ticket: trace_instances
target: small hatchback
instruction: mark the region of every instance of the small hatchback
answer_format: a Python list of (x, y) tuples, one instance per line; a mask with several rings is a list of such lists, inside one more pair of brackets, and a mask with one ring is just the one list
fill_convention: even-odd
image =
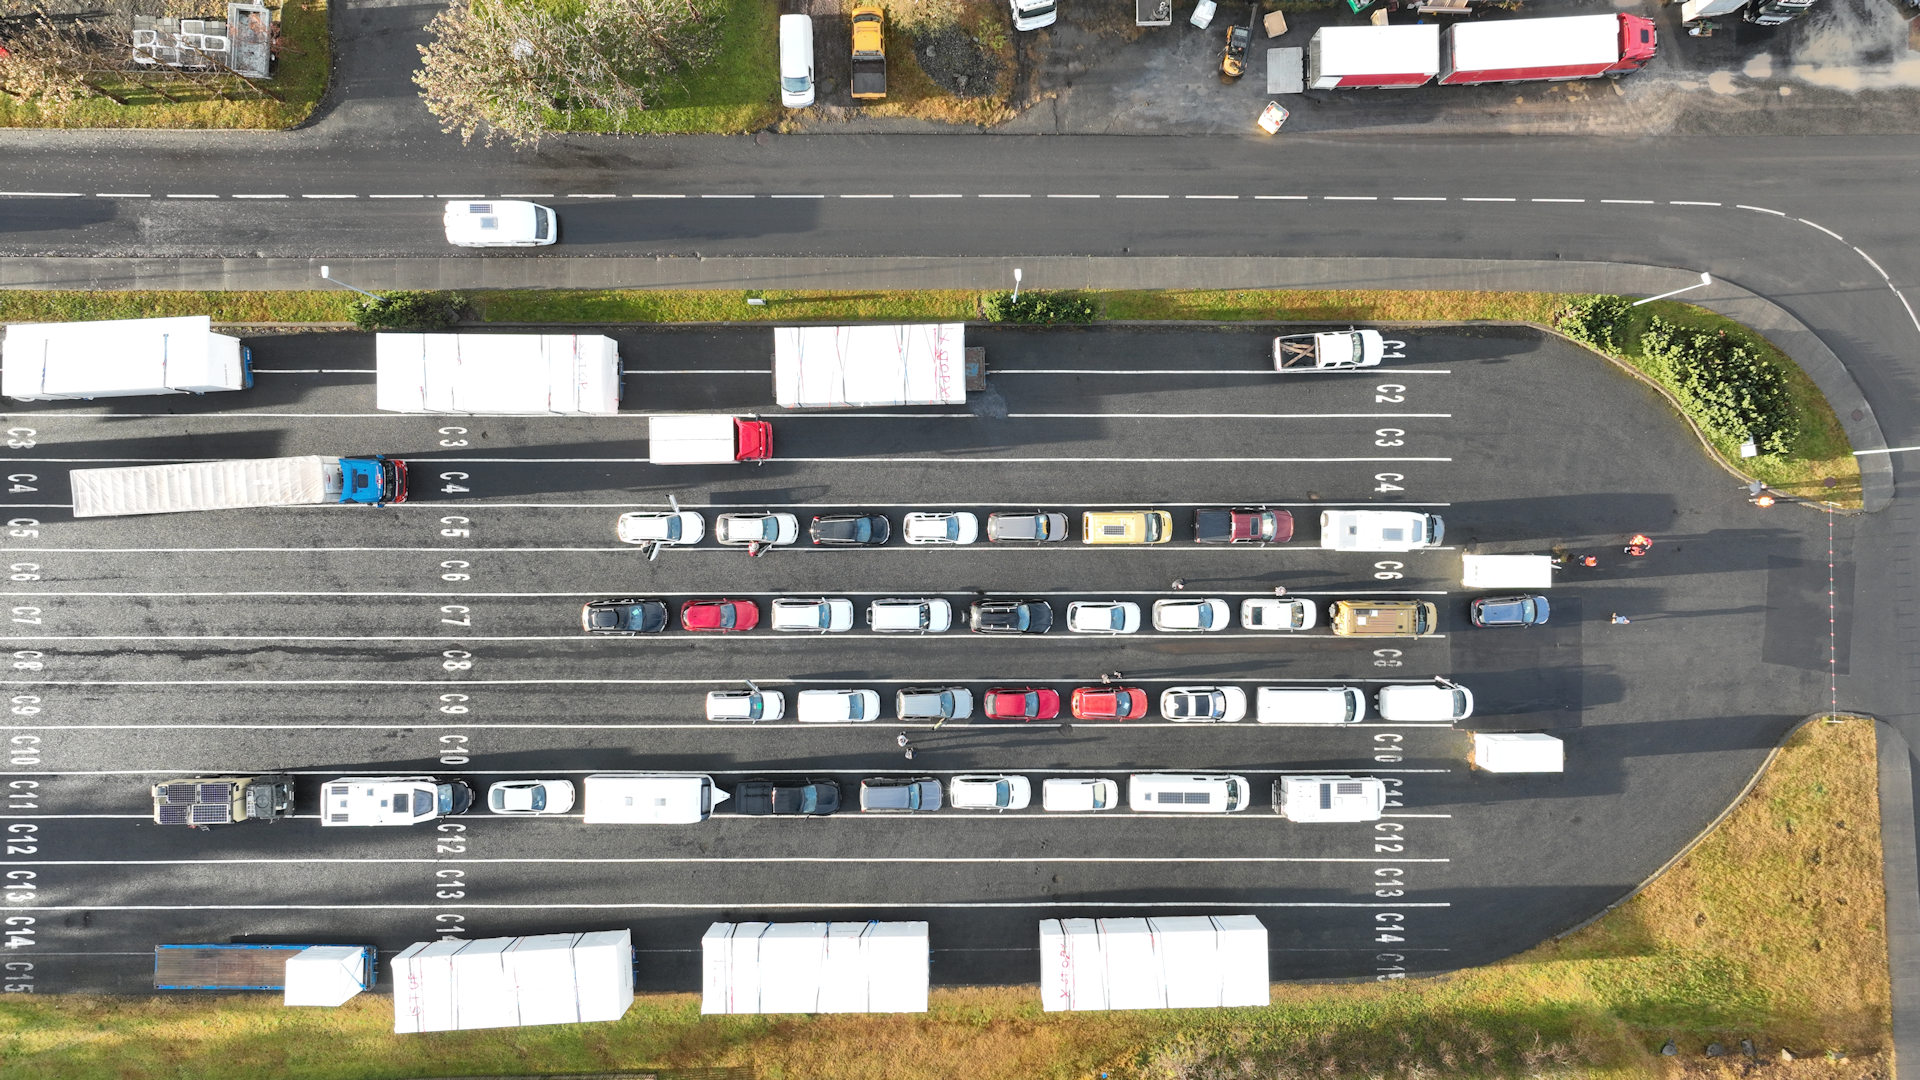
[(1141, 621), (1139, 604), (1128, 601), (1074, 601), (1068, 607), (1068, 629), (1075, 633), (1098, 634), (1130, 634), (1139, 631)]
[(1247, 711), (1247, 696), (1243, 688), (1232, 686), (1184, 686), (1170, 688), (1162, 692), (1160, 700), (1160, 712), (1163, 719), (1180, 723), (1234, 723), (1244, 718)]
[(1148, 696), (1142, 688), (1118, 686), (1081, 687), (1074, 690), (1070, 700), (1071, 711), (1074, 718), (1084, 720), (1108, 720), (1121, 721), (1144, 718), (1148, 708)]

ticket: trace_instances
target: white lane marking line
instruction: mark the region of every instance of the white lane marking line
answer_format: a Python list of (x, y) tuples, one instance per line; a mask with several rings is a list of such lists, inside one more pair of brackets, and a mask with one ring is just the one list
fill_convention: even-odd
[(1349, 413), (1237, 413), (1215, 412), (1175, 413), (1021, 413), (1007, 413), (1008, 418), (1039, 419), (1214, 419), (1381, 419), (1452, 418), (1452, 413), (1406, 413), (1384, 412)]
[(1429, 814), (1417, 813), (1384, 813), (1382, 817), (1396, 819), (1450, 819), (1454, 816), (1449, 813), (1433, 813)]
[[(552, 901), (537, 903), (473, 903), (469, 902), (413, 903), (278, 904), (18, 906), (7, 909), (11, 912), (43, 912), (96, 911), (121, 912), (272, 911), (407, 911), (411, 912), (588, 910), (595, 911), (654, 910), (729, 911), (750, 910), (891, 910), (1004, 909), (1008, 910), (1097, 908), (1104, 909), (1166, 908), (1367, 909), (1451, 908), (1450, 902), (1408, 902), (1260, 901), (1187, 899), (1172, 901), (1047, 900), (998, 902), (880, 901), (813, 902), (763, 901), (739, 898), (717, 903), (628, 902), (618, 903), (585, 903)], [(1004, 815), (981, 814), (981, 819)]]
[(783, 199), (790, 200), (798, 199), (803, 200), (817, 200), (826, 198), (824, 194), (773, 194), (769, 198), (779, 200)]
[(1745, 204), (1735, 204), (1736, 208), (1763, 213), (1775, 216), (1786, 217), (1787, 215), (1781, 211), (1763, 207), (1753, 206)]
[(1719, 207), (1723, 205), (1719, 202), (1672, 200), (1668, 205), (1683, 206)]
[(636, 199), (683, 199), (688, 197), (684, 194), (660, 193), (645, 193), (641, 194), (632, 194), (628, 197)]
[(483, 200), (489, 197), (483, 194), (439, 194), (434, 197), (445, 199), (468, 199)]
[(1193, 200), (1238, 200), (1241, 196), (1235, 195), (1201, 194), (1188, 194), (1183, 196), (1184, 199)]
[(0, 191), (0, 196), (9, 197), (43, 197), (52, 198), (75, 197), (83, 197), (83, 193), (77, 192), (18, 191)]
[(1505, 197), (1462, 197), (1461, 201), (1472, 202), (1488, 202), (1492, 203), (1503, 202), (1509, 203), (1516, 202), (1517, 198)]
[(985, 199), (1027, 199), (1032, 197), (1030, 193), (982, 193), (974, 197)]
[(220, 198), (220, 196), (213, 194), (188, 194), (168, 193), (165, 197), (169, 199), (206, 199), (210, 200)]
[(1876, 270), (1884, 280), (1891, 281), (1890, 277), (1872, 257), (1855, 245), (1853, 249), (1858, 254)]
[(1529, 202), (1540, 203), (1584, 203), (1586, 200), (1582, 198), (1530, 198)]
[[(1209, 376), (1232, 375), (1258, 375), (1271, 378), (1273, 374), (1271, 367), (1240, 369), (1121, 369), (1113, 368), (1091, 369), (993, 369), (993, 376), (1036, 374), (1041, 375), (1200, 375)], [(1413, 375), (1449, 375), (1453, 373), (1450, 369), (1395, 369), (1392, 373), (1394, 377)], [(1364, 373), (1371, 377), (1379, 376), (1379, 370), (1369, 370)], [(790, 417), (782, 415), (783, 421)]]
[(112, 199), (117, 198), (138, 199), (151, 198), (151, 193), (96, 193), (95, 197)]
[(356, 373), (373, 374), (378, 369), (273, 369), (253, 368), (254, 374), (277, 374), (281, 373), (294, 374), (335, 373)]
[(1639, 205), (1652, 205), (1656, 204), (1656, 200), (1644, 199), (1601, 199), (1600, 202), (1604, 204)]
[(1255, 200), (1272, 201), (1306, 201), (1310, 199), (1310, 196), (1302, 195), (1254, 195)]
[(961, 194), (955, 193), (916, 193), (907, 195), (911, 199), (959, 199), (965, 197)]
[[(200, 679), (164, 680), (0, 680), (0, 685), (26, 687), (66, 686), (73, 687), (170, 687), (182, 686), (215, 687), (257, 686), (380, 687), (559, 686), (739, 686), (739, 677), (693, 679), (629, 678), (501, 679)], [(757, 680), (767, 684), (843, 686), (852, 680), (843, 677), (827, 678), (786, 677)], [(865, 677), (857, 681), (863, 684), (902, 685), (925, 682), (925, 675), (909, 678)], [(1355, 681), (1370, 682), (1400, 681), (1349, 677), (1330, 679), (1293, 679), (1288, 682), (1344, 685)], [(1009, 676), (1002, 685), (1019, 685), (1023, 680)], [(1443, 772), (1450, 770), (1372, 770), (1368, 771)], [(1098, 775), (1103, 770), (1068, 770)], [(1033, 683), (1048, 683), (1056, 680), (1034, 678)], [(821, 725), (838, 729), (855, 725)], [(97, 775), (93, 773), (75, 773), (71, 775)]]
[(352, 194), (302, 194), (300, 198), (315, 200), (347, 200), (356, 199), (360, 196)]
[(1097, 194), (1064, 194), (1050, 193), (1046, 197), (1050, 199), (1098, 199), (1102, 197)]
[(1447, 201), (1447, 197), (1420, 196), (1422, 197), (1404, 196), (1395, 196), (1391, 201), (1428, 202), (1442, 202)]
[(230, 197), (237, 200), (283, 200), (288, 198), (289, 196), (285, 194), (235, 194)]
[[(121, 635), (8, 635), (3, 640), (17, 642), (308, 642), (312, 643), (391, 642), (459, 643), (469, 641), (500, 642), (580, 642), (600, 647), (602, 636), (577, 632), (557, 635), (402, 635), (380, 634), (350, 635), (165, 635), (143, 634)], [(816, 634), (732, 634), (734, 640), (760, 642), (813, 641), (824, 636)], [(1274, 632), (1239, 633), (1222, 631), (1204, 634), (1208, 640), (1273, 640)], [(650, 640), (700, 640), (709, 632), (669, 631), (643, 636)], [(1101, 637), (1126, 637), (1159, 641), (1167, 640), (1167, 632), (1149, 632), (1132, 635), (1087, 635)], [(914, 641), (938, 640), (959, 635), (932, 633), (901, 635)], [(1041, 640), (1051, 642), (1071, 641), (1074, 636), (1047, 634)], [(1429, 633), (1424, 640), (1443, 640), (1450, 635)], [(1296, 635), (1327, 639), (1332, 635)], [(1019, 641), (1009, 634), (1010, 644)]]
[(424, 199), (428, 197), (423, 194), (374, 194), (367, 196), (372, 199)]
[[(699, 196), (703, 199), (752, 199), (757, 197), (752, 194), (717, 194), (710, 193)], [(595, 198), (603, 196), (578, 196), (586, 198)], [(617, 197), (610, 195), (605, 197), (610, 198)]]
[(1113, 196), (1117, 199), (1124, 200), (1163, 200), (1170, 199), (1171, 195), (1161, 194), (1120, 194)]
[(1845, 243), (1845, 239), (1838, 234), (1827, 228), (1815, 222), (1802, 218), (1794, 218), (1801, 223), (1817, 229), (1825, 233), (1840, 242)]
[[(1066, 864), (1194, 864), (1217, 863), (1266, 864), (1450, 864), (1450, 858), (1392, 858), (1275, 856), (997, 856), (846, 856), (822, 857), (745, 855), (736, 857), (542, 857), (434, 858), (398, 857), (345, 858), (336, 857), (145, 860), (9, 860), (8, 866), (207, 866), (261, 864), (290, 865), (445, 865), (450, 863), (514, 865), (590, 865), (598, 863), (641, 865), (725, 865), (751, 861), (781, 864), (830, 864), (841, 862), (912, 865), (948, 863), (989, 864), (1061, 863)], [(1011, 819), (1032, 815), (995, 814), (980, 816)], [(580, 814), (554, 815), (556, 818), (579, 820)], [(849, 815), (870, 820), (883, 815)], [(298, 815), (316, 820), (319, 815)], [(136, 817), (140, 815), (112, 815), (116, 817)], [(1089, 815), (1096, 819), (1110, 815)]]
[(545, 198), (555, 198), (556, 196), (552, 193), (509, 193), (499, 196), (504, 199), (522, 199)]
[(1904, 307), (1917, 331), (1920, 331), (1920, 318), (1900, 290), (1890, 280), (1887, 285)]
[(895, 197), (893, 194), (841, 194), (837, 197), (844, 199), (891, 199)]
[(1875, 449), (1857, 450), (1852, 453), (1857, 457), (1864, 456), (1908, 452), (1920, 450), (1920, 445), (1912, 445), (1908, 446), (1892, 447)]
[[(619, 195), (607, 193), (569, 193), (563, 198), (580, 199), (617, 199)], [(736, 196), (713, 196), (709, 195), (702, 198), (731, 197)], [(753, 196), (738, 196), (750, 198)]]
[(1373, 196), (1322, 196), (1323, 201), (1378, 201), (1378, 196)]

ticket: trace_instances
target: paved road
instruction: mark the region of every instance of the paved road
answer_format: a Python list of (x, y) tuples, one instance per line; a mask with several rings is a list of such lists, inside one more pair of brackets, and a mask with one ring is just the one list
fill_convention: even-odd
[[(1724, 807), (1780, 733), (1825, 696), (1827, 521), (1801, 514), (1759, 518), (1650, 393), (1576, 351), (1529, 331), (1418, 332), (1389, 374), (1277, 377), (1265, 371), (1263, 331), (976, 331), (996, 374), (967, 409), (776, 417), (779, 459), (761, 468), (646, 466), (645, 414), (742, 406), (767, 400), (767, 330), (619, 332), (629, 372), (623, 415), (606, 419), (417, 417), (372, 413), (370, 342), (359, 334), (256, 339), (259, 386), (242, 396), (29, 405), (13, 412), (7, 500), (11, 612), (9, 851), (17, 949), (44, 990), (139, 990), (154, 942), (245, 937), (372, 939), (387, 950), (452, 929), (481, 936), (633, 925), (647, 987), (693, 986), (699, 931), (718, 918), (880, 917), (930, 920), (938, 983), (1030, 981), (1035, 919), (1056, 915), (1250, 911), (1269, 925), (1279, 978), (1443, 970), (1493, 960), (1580, 921), (1642, 879)], [(912, 732), (918, 774), (1016, 770), (1035, 778), (1201, 768), (1247, 774), (1263, 797), (1252, 812), (1215, 819), (943, 812), (928, 819), (713, 820), (697, 827), (621, 828), (471, 816), (441, 829), (320, 829), (314, 785), (343, 774), (429, 772), (472, 781), (629, 768), (703, 769), (720, 778), (902, 774), (901, 729)], [(751, 676), (770, 688), (927, 684), (1076, 686), (1114, 669), (1153, 693), (1178, 683), (1355, 683), (1449, 674), (1477, 692), (1476, 729), (1551, 730), (1568, 739), (1566, 776), (1493, 778), (1466, 770), (1463, 732), (1374, 722), (1337, 730), (1172, 724), (716, 726), (699, 719), (701, 693)], [(1324, 633), (1041, 638), (744, 635), (591, 641), (576, 632), (578, 603), (596, 596), (934, 595), (1156, 600), (1181, 576), (1189, 597), (1418, 595), (1442, 604), (1442, 635), (1376, 649)], [(707, 543), (647, 562), (611, 538), (613, 517), (671, 494), (704, 513), (740, 507), (972, 508), (1154, 504), (1174, 508), (1264, 500), (1298, 515), (1302, 540), (1278, 549), (1127, 548), (787, 550), (754, 561)], [(381, 511), (323, 508), (74, 522), (67, 517), (66, 468), (148, 460), (377, 449), (413, 461), (416, 499)], [(1459, 550), (1540, 550), (1556, 542), (1599, 553), (1602, 565), (1555, 590), (1553, 623), (1537, 631), (1473, 631), (1457, 581)], [(171, 774), (288, 769), (303, 787), (296, 821), (195, 833), (147, 822), (145, 785)], [(1378, 558), (1316, 549), (1315, 507), (1380, 501), (1431, 508), (1448, 519), (1447, 550)], [(1266, 810), (1264, 788), (1279, 774), (1332, 771), (1383, 776), (1396, 801), (1378, 825), (1288, 826)], [(1642, 528), (1660, 538), (1652, 557), (1628, 561), (1614, 544)]]

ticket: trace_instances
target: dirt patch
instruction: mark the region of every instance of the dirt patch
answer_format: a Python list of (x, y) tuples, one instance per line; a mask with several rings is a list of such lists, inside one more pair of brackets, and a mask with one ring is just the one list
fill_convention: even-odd
[(980, 97), (995, 93), (1003, 65), (1000, 58), (960, 27), (949, 25), (931, 28), (916, 35), (914, 53), (922, 69), (935, 84), (958, 97)]

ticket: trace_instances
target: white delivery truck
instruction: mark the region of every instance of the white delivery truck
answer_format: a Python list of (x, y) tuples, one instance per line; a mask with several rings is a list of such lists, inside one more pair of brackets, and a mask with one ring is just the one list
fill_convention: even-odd
[(1470, 763), (1474, 768), (1491, 773), (1559, 773), (1564, 771), (1564, 746), (1560, 738), (1540, 733), (1506, 733), (1474, 732), (1471, 737)]
[(1394, 552), (1416, 550), (1440, 545), (1444, 537), (1444, 521), (1439, 515), (1397, 510), (1354, 509), (1323, 511), (1320, 516), (1321, 532), (1320, 547), (1332, 550)]
[(1488, 555), (1463, 554), (1463, 586), (1470, 588), (1495, 589), (1549, 589), (1553, 584), (1554, 564), (1552, 556), (1529, 554)]
[(774, 381), (776, 402), (786, 408), (818, 408), (964, 404), (966, 391), (966, 355), (964, 323), (860, 326), (775, 327)]
[(649, 461), (653, 464), (719, 464), (743, 461), (764, 461), (772, 455), (772, 425), (766, 421), (729, 416), (686, 415), (682, 416), (657, 416), (649, 418)]
[(208, 315), (166, 318), (7, 325), (0, 347), (0, 394), (22, 401), (96, 398), (239, 390), (252, 386), (250, 351), (235, 337), (212, 333)]
[(410, 413), (586, 415), (613, 415), (619, 410), (622, 370), (616, 341), (602, 334), (383, 333), (376, 335), (376, 405), (379, 410)]
[(74, 515), (79, 518), (335, 503), (354, 503), (377, 506), (406, 500), (407, 463), (383, 457), (350, 458), (296, 457), (183, 463), (69, 471)]
[(714, 807), (731, 796), (717, 786), (711, 776), (697, 773), (627, 772), (587, 775), (583, 781), (583, 821), (587, 824), (689, 824), (706, 820)]

